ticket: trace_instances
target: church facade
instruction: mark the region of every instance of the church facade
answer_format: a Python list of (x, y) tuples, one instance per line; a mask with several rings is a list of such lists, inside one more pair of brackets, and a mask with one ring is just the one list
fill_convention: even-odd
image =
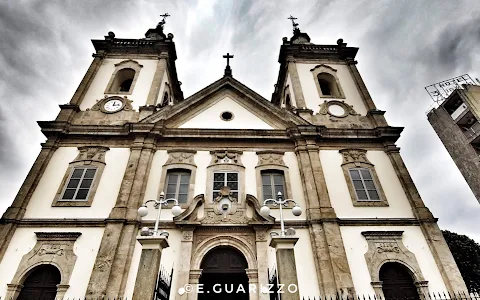
[[(198, 286), (207, 290), (217, 283), (248, 285), (245, 295), (223, 295), (220, 299), (271, 299), (264, 289), (276, 274), (279, 283), (293, 285), (281, 299), (294, 299), (340, 293), (344, 295), (369, 294), (400, 296), (398, 286), (415, 298), (421, 293), (466, 290), (464, 282), (434, 218), (420, 197), (395, 144), (403, 128), (388, 125), (381, 110), (377, 109), (357, 69), (355, 58), (358, 48), (350, 47), (340, 39), (336, 45), (316, 45), (294, 24), (294, 37), (283, 39), (279, 56), (280, 70), (271, 100), (267, 100), (234, 78), (228, 63), (223, 77), (185, 99), (175, 69), (176, 52), (172, 34), (164, 34), (162, 21), (142, 39), (119, 39), (111, 32), (102, 40), (92, 40), (96, 51), (93, 61), (70, 102), (60, 106), (61, 110), (55, 121), (40, 121), (39, 125), (47, 139), (18, 194), (1, 219), (0, 230), (0, 297), (24, 299), (54, 299), (49, 297), (124, 297), (128, 299), (150, 299), (157, 283), (159, 267), (170, 288), (170, 299), (218, 299), (211, 295), (207, 297)], [(140, 218), (138, 209), (151, 199), (172, 199), (158, 206), (147, 205), (146, 216)], [(263, 207), (266, 199), (295, 200), (281, 207), (272, 200)], [(159, 232), (151, 233), (160, 210)], [(281, 213), (287, 229), (281, 232)]]

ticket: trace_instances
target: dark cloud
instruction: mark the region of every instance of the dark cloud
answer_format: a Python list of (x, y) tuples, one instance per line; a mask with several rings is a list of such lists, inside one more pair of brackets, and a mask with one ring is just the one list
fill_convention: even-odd
[(380, 1), (317, 0), (293, 1), (284, 0), (242, 1), (197, 0), (171, 1), (163, 0), (125, 1), (44, 1), (40, 0), (24, 1), (7, 0), (0, 3), (0, 122), (2, 129), (0, 135), (0, 187), (2, 194), (0, 201), (0, 212), (10, 204), (40, 149), (39, 145), (44, 139), (35, 121), (54, 119), (59, 110), (58, 105), (69, 101), (90, 63), (93, 50), (90, 39), (101, 39), (109, 31), (114, 31), (118, 37), (139, 38), (159, 21), (159, 14), (169, 12), (172, 16), (167, 20), (166, 31), (174, 33), (178, 56), (177, 69), (185, 96), (189, 96), (222, 76), (225, 63), (221, 56), (227, 52), (235, 54), (232, 64), (234, 76), (269, 100), (278, 72), (278, 53), (283, 37), (292, 35), (291, 22), (286, 18), (291, 14), (297, 17), (301, 29), (309, 34), (313, 42), (319, 44), (334, 44), (338, 38), (343, 38), (351, 46), (359, 47), (358, 67), (378, 107), (387, 111), (386, 116), (391, 125), (406, 127), (399, 144), (406, 164), (424, 200), (435, 215), (440, 218), (440, 226), (471, 236), (480, 242), (480, 236), (473, 226), (480, 211), (480, 206), (426, 119), (425, 112), (432, 103), (423, 87), (435, 82), (466, 73), (476, 77), (480, 75), (476, 69), (480, 63), (480, 2), (475, 0), (455, 1), (412, 1), (402, 0)]

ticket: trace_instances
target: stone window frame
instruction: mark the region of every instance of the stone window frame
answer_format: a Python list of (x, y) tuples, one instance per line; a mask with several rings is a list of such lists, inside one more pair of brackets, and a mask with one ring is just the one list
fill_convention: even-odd
[[(140, 72), (143, 67), (144, 66), (138, 63), (138, 62), (131, 59), (128, 59), (114, 65), (115, 67), (105, 91), (104, 94), (132, 95), (130, 94), (132, 94)], [(124, 92), (120, 91), (114, 91), (112, 90), (115, 79), (119, 71), (123, 69), (127, 69), (127, 68), (135, 70), (135, 74), (130, 87), (129, 91)]]
[(61, 275), (61, 280), (57, 287), (56, 299), (62, 299), (70, 286), (69, 281), (74, 268), (77, 256), (74, 252), (74, 245), (79, 236), (83, 233), (79, 232), (35, 232), (37, 241), (34, 247), (27, 253), (23, 256), (18, 266), (15, 274), (7, 289), (6, 299), (16, 299), (20, 293), (23, 287), (23, 283), (35, 268), (41, 265), (48, 264), (55, 266), (59, 271)]
[[(284, 153), (283, 151), (267, 150), (256, 152), (258, 158), (258, 162), (255, 168), (256, 172), (257, 194), (258, 198), (260, 202), (260, 206), (262, 206), (265, 199), (262, 199), (263, 197), (262, 172), (268, 171), (270, 170), (283, 172), (284, 177), (285, 199), (292, 199), (292, 191), (289, 170), (288, 166), (286, 166), (283, 159)], [(268, 205), (272, 208), (279, 208), (278, 206)]]
[[(207, 168), (207, 179), (205, 197), (207, 203), (214, 203), (213, 194), (213, 182), (214, 176), (212, 175), (216, 172), (236, 172), (239, 174), (238, 179), (238, 198), (237, 200), (239, 204), (243, 203), (246, 197), (245, 186), (245, 168), (241, 162), (240, 157), (243, 152), (236, 150), (223, 150), (219, 151), (210, 151), (212, 158), (210, 165)], [(224, 161), (228, 160), (229, 162)]]
[[(186, 170), (190, 172), (190, 179), (188, 193), (187, 198), (187, 202), (179, 204), (181, 208), (185, 209), (189, 207), (194, 197), (194, 191), (197, 167), (194, 160), (194, 156), (197, 152), (196, 150), (180, 149), (176, 149), (172, 150), (166, 150), (169, 155), (168, 159), (162, 167), (162, 171), (161, 175), (159, 188), (158, 195), (163, 191), (166, 193), (167, 176), (168, 172), (179, 170)], [(166, 207), (170, 208), (174, 206), (173, 202), (169, 202)]]
[[(321, 64), (316, 66), (310, 70), (312, 73), (315, 84), (320, 98), (328, 98), (341, 99), (345, 99), (345, 95), (341, 86), (340, 81), (337, 74), (337, 70), (329, 66), (324, 64)], [(318, 81), (318, 76), (323, 73), (325, 73), (331, 75), (335, 80), (335, 84), (339, 95), (335, 96), (336, 95), (323, 95), (320, 85)]]
[(390, 262), (398, 263), (404, 266), (408, 271), (417, 289), (418, 295), (424, 295), (429, 293), (428, 284), (423, 275), (415, 255), (404, 246), (402, 239), (403, 233), (405, 231), (364, 231), (360, 233), (367, 239), (368, 246), (368, 250), (364, 255), (371, 278), (371, 283), (376, 295), (378, 295), (382, 298), (384, 298), (382, 283), (379, 278), (380, 269), (385, 263)]
[[(379, 179), (375, 169), (375, 166), (370, 162), (366, 156), (367, 150), (361, 149), (355, 149), (349, 148), (339, 150), (339, 152), (343, 157), (343, 161), (341, 166), (343, 171), (346, 183), (352, 200), (353, 206), (360, 207), (385, 207), (389, 206), (388, 202)], [(359, 168), (364, 168), (369, 170), (372, 176), (373, 181), (379, 195), (380, 200), (358, 200), (356, 192), (350, 174), (349, 169), (357, 169)]]
[[(52, 207), (89, 207), (91, 206), (106, 164), (105, 161), (105, 154), (109, 149), (108, 147), (98, 146), (83, 146), (78, 148), (79, 153), (75, 159), (70, 163), (67, 169), (59, 187), (52, 203)], [(86, 200), (63, 200), (62, 197), (64, 191), (74, 170), (80, 167), (92, 167), (97, 169)]]

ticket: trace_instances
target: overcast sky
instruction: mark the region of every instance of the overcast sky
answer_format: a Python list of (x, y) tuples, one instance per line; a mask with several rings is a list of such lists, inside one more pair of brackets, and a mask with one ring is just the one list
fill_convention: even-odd
[(292, 27), (287, 17), (291, 14), (297, 17), (301, 30), (307, 32), (315, 44), (334, 44), (338, 38), (343, 38), (348, 45), (360, 48), (357, 58), (359, 69), (378, 108), (386, 111), (386, 118), (390, 125), (406, 127), (398, 143), (405, 162), (424, 201), (439, 220), (439, 227), (470, 236), (480, 243), (479, 219), (480, 206), (463, 178), (428, 122), (425, 113), (432, 102), (424, 89), (426, 85), (467, 73), (474, 77), (480, 77), (480, 1), (430, 1), (372, 0), (250, 1), (161, 1), (157, 0), (113, 1), (94, 1), (0, 0), (0, 190), (0, 213), (10, 205), (40, 150), (40, 143), (45, 140), (36, 122), (40, 120), (54, 120), (59, 111), (58, 105), (68, 103), (92, 60), (93, 47), (89, 39), (101, 39), (110, 31), (114, 31), (117, 38), (142, 38), (147, 29), (155, 27), (162, 13), (171, 13), (164, 30), (173, 33), (178, 56), (177, 69), (185, 98), (223, 76), (225, 62), (222, 55), (228, 51), (236, 56), (231, 61), (234, 77), (270, 100), (279, 70), (278, 57), (282, 37), (292, 35)]

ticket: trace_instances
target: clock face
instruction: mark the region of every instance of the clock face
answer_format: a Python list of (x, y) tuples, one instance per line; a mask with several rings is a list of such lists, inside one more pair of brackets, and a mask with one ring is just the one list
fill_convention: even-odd
[(108, 101), (104, 104), (104, 110), (111, 113), (116, 112), (122, 109), (123, 105), (123, 101), (117, 99), (113, 99)]

